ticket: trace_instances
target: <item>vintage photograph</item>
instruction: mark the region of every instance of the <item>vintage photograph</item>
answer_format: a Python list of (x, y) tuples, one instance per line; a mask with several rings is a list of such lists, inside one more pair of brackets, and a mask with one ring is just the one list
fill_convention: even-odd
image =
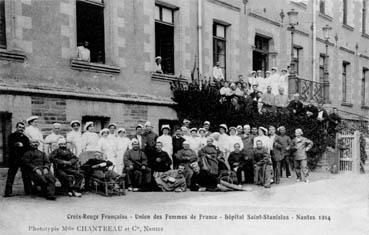
[(0, 0), (0, 234), (7, 235), (151, 234), (272, 235), (369, 235), (369, 0)]

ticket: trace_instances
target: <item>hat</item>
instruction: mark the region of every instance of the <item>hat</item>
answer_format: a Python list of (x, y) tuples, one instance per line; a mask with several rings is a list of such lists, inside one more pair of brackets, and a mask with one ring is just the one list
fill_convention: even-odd
[(257, 72), (253, 70), (252, 72), (251, 70), (251, 74), (253, 74)]
[(54, 123), (53, 126), (53, 128), (61, 128), (61, 124), (59, 123)]
[(239, 129), (243, 129), (244, 128), (240, 125), (239, 125), (235, 128)]
[(143, 128), (145, 127), (141, 124), (137, 124), (136, 129), (139, 128)]
[(233, 130), (237, 131), (237, 128), (233, 126), (232, 126), (228, 128), (230, 129), (228, 130)]
[(162, 57), (161, 56), (157, 56), (156, 55), (155, 60), (162, 59)]
[(283, 126), (281, 126), (277, 128), (277, 131), (280, 131), (282, 129), (287, 129)]
[(29, 122), (33, 122), (32, 121), (40, 118), (37, 116), (32, 116), (28, 118), (27, 117), (26, 121), (29, 125), (31, 123)]
[(191, 123), (188, 119), (184, 119), (183, 122), (184, 124), (188, 124)]
[(100, 135), (101, 135), (105, 132), (109, 133), (109, 129), (105, 128), (104, 128), (100, 131)]
[(286, 72), (289, 71), (285, 68), (284, 68), (280, 71), (284, 71)]
[(205, 125), (210, 125), (210, 122), (208, 121), (206, 121), (202, 124)]
[(116, 129), (117, 125), (115, 123), (110, 123), (108, 126), (109, 129), (111, 126), (114, 126)]
[(146, 127), (153, 127), (150, 121), (147, 121), (145, 124)]
[(270, 73), (268, 74), (272, 73), (269, 71), (264, 72), (267, 74)]
[(195, 131), (197, 132), (197, 128), (194, 127), (190, 129), (190, 132)]
[(242, 127), (245, 129), (251, 129), (250, 125), (247, 124)]
[(302, 129), (299, 128), (294, 131), (296, 132), (300, 132), (303, 136), (303, 133)]
[(125, 128), (119, 128), (117, 132), (119, 135), (120, 132), (124, 132), (125, 134), (126, 130)]
[(218, 128), (222, 128), (225, 129), (227, 132), (228, 130), (227, 125), (226, 124), (222, 124), (218, 126), (220, 127)]
[(214, 142), (214, 138), (209, 136), (207, 139), (207, 141), (211, 141)]
[(206, 132), (206, 129), (204, 128), (199, 128), (198, 131), (200, 132), (201, 131)]
[(139, 144), (139, 143), (138, 139), (135, 139), (135, 138), (131, 140), (133, 146), (133, 144), (138, 144)]
[(167, 123), (166, 125), (162, 125), (161, 130), (166, 129), (170, 130), (171, 129), (169, 125)]
[(181, 144), (188, 144), (189, 146), (190, 142), (187, 140), (186, 140)]
[(94, 124), (91, 120), (90, 122), (86, 122), (85, 127), (84, 125), (84, 130), (87, 131), (88, 127), (92, 125), (94, 125)]
[(66, 139), (63, 137), (62, 137), (58, 139), (57, 144), (63, 144), (67, 143)]
[(185, 126), (183, 126), (179, 129), (181, 129), (181, 131), (188, 131), (188, 128)]
[(264, 133), (266, 136), (268, 134), (268, 130), (264, 127), (259, 127), (259, 129), (261, 129)]
[(272, 67), (271, 70), (273, 70), (277, 71), (278, 70), (277, 67)]
[(75, 125), (77, 123), (80, 127), (81, 125), (80, 121), (76, 120), (72, 120), (70, 123), (71, 128), (72, 127), (74, 123)]

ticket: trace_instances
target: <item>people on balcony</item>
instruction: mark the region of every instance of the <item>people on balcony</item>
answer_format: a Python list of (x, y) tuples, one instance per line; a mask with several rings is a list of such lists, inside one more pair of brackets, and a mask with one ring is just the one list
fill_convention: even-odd
[(285, 91), (283, 87), (279, 87), (278, 89), (278, 93), (275, 97), (275, 106), (276, 106), (278, 111), (280, 111), (288, 106), (289, 102), (288, 97), (289, 96), (285, 94)]
[(293, 100), (289, 103), (288, 108), (290, 112), (291, 113), (296, 116), (298, 116), (302, 114), (304, 110), (303, 109), (303, 104), (300, 100), (300, 95), (297, 93), (293, 95)]
[(220, 67), (220, 63), (221, 62), (217, 61), (215, 67), (214, 65), (212, 73), (213, 77), (213, 78), (216, 82), (220, 82), (220, 81), (224, 80), (224, 76), (222, 68)]
[(314, 100), (310, 100), (308, 104), (304, 107), (304, 112), (306, 115), (308, 117), (312, 119), (313, 119), (317, 118), (318, 114), (318, 109), (315, 104), (315, 101)]
[(79, 46), (77, 46), (77, 59), (83, 61), (90, 62), (91, 58), (90, 60), (90, 50), (88, 49), (89, 43), (88, 41), (84, 41), (82, 44), (81, 42)]
[(161, 66), (162, 61), (162, 57), (160, 56), (156, 56), (155, 59), (155, 66), (154, 70), (156, 74), (157, 73), (163, 74), (162, 65)]
[(267, 86), (267, 91), (262, 96), (261, 101), (263, 104), (263, 108), (267, 109), (268, 111), (272, 111), (272, 110), (275, 106), (275, 96), (272, 92), (272, 86), (270, 85)]
[(278, 94), (278, 90), (280, 77), (279, 73), (276, 71), (278, 71), (277, 67), (272, 67), (271, 70), (270, 78), (269, 78), (270, 80), (268, 86), (269, 84), (272, 88), (272, 92), (274, 95)]
[(282, 69), (281, 71), (282, 73), (279, 78), (278, 83), (278, 88), (280, 87), (284, 88), (284, 89), (288, 94), (288, 73), (287, 69)]

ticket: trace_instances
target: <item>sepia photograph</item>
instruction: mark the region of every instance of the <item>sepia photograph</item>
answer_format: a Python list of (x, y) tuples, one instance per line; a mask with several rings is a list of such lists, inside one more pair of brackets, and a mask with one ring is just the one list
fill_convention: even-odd
[(0, 235), (78, 235), (82, 234), (217, 235), (369, 235), (369, 0), (0, 0)]

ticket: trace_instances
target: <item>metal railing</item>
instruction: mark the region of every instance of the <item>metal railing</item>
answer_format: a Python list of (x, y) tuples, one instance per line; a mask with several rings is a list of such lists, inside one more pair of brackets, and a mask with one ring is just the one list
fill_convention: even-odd
[(329, 83), (325, 83), (317, 82), (301, 78), (294, 75), (290, 75), (289, 78), (289, 95), (294, 95), (292, 94), (298, 93), (300, 96), (301, 100), (306, 102), (312, 100), (321, 103), (321, 102), (325, 103), (329, 102), (329, 92), (328, 94), (329, 87)]

